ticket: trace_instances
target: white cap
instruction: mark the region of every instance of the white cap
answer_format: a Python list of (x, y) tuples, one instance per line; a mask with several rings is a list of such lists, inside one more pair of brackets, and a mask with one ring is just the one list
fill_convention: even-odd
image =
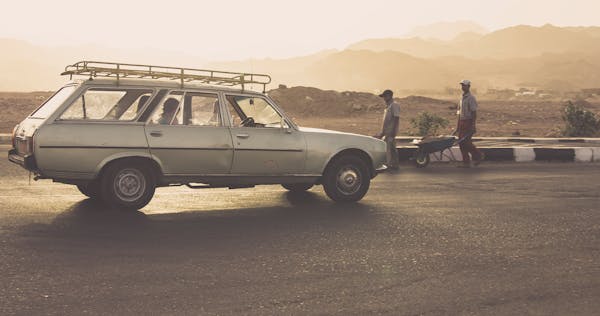
[(466, 79), (465, 79), (461, 81), (460, 82), (461, 85), (466, 85), (470, 86), (471, 85), (471, 81)]

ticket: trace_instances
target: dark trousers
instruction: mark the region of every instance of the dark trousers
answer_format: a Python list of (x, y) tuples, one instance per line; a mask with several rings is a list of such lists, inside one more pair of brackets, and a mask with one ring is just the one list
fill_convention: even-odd
[(459, 139), (465, 138), (459, 145), (463, 159), (463, 163), (468, 164), (471, 160), (470, 154), (473, 160), (482, 160), (482, 154), (480, 150), (473, 144), (472, 139), (472, 133), (473, 135), (472, 126), (472, 119), (467, 119), (465, 120), (459, 120)]

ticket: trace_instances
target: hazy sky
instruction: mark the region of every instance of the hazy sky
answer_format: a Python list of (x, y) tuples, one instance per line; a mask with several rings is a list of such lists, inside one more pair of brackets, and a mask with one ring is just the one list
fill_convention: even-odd
[(206, 0), (134, 1), (121, 0), (85, 1), (58, 0), (46, 1), (12, 1), (0, 0), (0, 37), (23, 39), (33, 43), (56, 46), (88, 44), (114, 48), (156, 49), (182, 52), (214, 60), (296, 56), (330, 48), (342, 49), (349, 44), (366, 38), (397, 37), (407, 33), (414, 27), (444, 21), (471, 20), (491, 30), (518, 24), (540, 25), (550, 23), (561, 26), (599, 24), (600, 0), (469, 0), (462, 1), (440, 0), (371, 0), (367, 1), (335, 0), (253, 0), (241, 1)]

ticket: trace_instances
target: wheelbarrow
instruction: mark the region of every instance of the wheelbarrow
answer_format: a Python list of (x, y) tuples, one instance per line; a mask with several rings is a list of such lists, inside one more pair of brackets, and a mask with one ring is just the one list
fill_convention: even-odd
[(467, 135), (459, 139), (454, 136), (426, 137), (420, 140), (412, 141), (418, 147), (413, 156), (412, 159), (417, 168), (425, 168), (430, 162), (430, 155), (432, 155), (440, 160), (445, 157), (452, 161), (458, 161), (451, 150), (452, 147), (459, 144), (472, 135)]

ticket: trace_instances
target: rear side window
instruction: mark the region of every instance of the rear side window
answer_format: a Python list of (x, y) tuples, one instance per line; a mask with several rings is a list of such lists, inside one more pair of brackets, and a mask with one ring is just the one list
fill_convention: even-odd
[(184, 124), (188, 125), (205, 126), (219, 126), (221, 125), (218, 97), (216, 94), (193, 93), (187, 93), (185, 98), (184, 109)]
[(115, 89), (93, 88), (87, 90), (73, 102), (65, 112), (60, 117), (61, 120), (87, 120), (130, 121), (137, 117), (154, 92), (148, 89)]
[(172, 91), (161, 103), (155, 110), (150, 122), (151, 124), (168, 125), (205, 126), (221, 126), (220, 109), (217, 94), (193, 92)]
[(50, 98), (39, 107), (35, 112), (31, 114), (31, 117), (36, 118), (44, 119), (55, 112), (57, 108), (61, 106), (70, 95), (76, 90), (77, 86), (67, 86), (59, 90)]

